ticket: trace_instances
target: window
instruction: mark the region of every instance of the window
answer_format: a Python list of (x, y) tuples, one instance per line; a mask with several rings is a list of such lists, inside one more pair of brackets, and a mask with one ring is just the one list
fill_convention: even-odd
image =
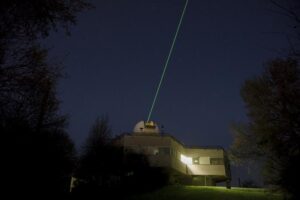
[(193, 158), (193, 164), (195, 165), (199, 165), (199, 158), (197, 157), (198, 158)]
[(160, 147), (159, 150), (159, 155), (170, 155), (170, 148), (168, 147)]
[(201, 157), (199, 158), (200, 164), (210, 164), (210, 157)]
[(224, 161), (223, 158), (211, 158), (210, 161), (211, 165), (224, 165)]

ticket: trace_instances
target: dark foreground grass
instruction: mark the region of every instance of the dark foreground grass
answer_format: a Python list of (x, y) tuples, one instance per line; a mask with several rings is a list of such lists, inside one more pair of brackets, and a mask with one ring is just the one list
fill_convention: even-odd
[(130, 200), (160, 200), (283, 200), (282, 195), (270, 192), (264, 189), (239, 188), (227, 189), (223, 187), (214, 187), (192, 186), (169, 186), (151, 193), (131, 197)]

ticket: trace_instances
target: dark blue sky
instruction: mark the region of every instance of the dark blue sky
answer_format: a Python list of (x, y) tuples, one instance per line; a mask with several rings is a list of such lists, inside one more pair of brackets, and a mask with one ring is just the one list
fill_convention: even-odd
[[(267, 0), (190, 0), (174, 51), (170, 61), (157, 103), (152, 116), (153, 120), (164, 125), (166, 132), (170, 133), (187, 145), (220, 145), (227, 148), (232, 140), (229, 129), (231, 122), (246, 120), (245, 109), (239, 93), (241, 86), (245, 80), (260, 74), (266, 61), (280, 55), (279, 50), (287, 45), (286, 39), (283, 33), (285, 22), (283, 18), (269, 11), (270, 7)], [(67, 78), (61, 80), (59, 87), (59, 94), (62, 101), (62, 112), (69, 115), (69, 133), (79, 146), (87, 136), (90, 128), (96, 117), (105, 114), (109, 115), (114, 134), (131, 131), (136, 122), (146, 119), (176, 28), (185, 0), (94, 0), (95, 9), (79, 15), (78, 22), (71, 30), (72, 35), (68, 37), (61, 32), (52, 35), (47, 41), (47, 46), (51, 48), (51, 57), (63, 61)]]

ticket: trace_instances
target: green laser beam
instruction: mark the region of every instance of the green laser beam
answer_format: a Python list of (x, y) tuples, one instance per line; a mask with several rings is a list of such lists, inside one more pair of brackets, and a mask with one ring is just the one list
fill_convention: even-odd
[(152, 112), (156, 102), (158, 94), (160, 90), (162, 82), (164, 78), (165, 74), (170, 58), (172, 54), (173, 50), (177, 37), (179, 31), (181, 26), (182, 22), (186, 9), (189, 0), (186, 0), (184, 8), (181, 15), (180, 20), (178, 24), (176, 32), (174, 36), (170, 50), (166, 61), (164, 67), (163, 72), (161, 77), (157, 88), (156, 91), (151, 107), (147, 118), (147, 122), (149, 122), (150, 118), (151, 118)]

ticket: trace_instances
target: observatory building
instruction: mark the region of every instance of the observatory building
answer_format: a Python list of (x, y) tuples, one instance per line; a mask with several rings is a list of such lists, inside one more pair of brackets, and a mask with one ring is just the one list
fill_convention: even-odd
[(143, 154), (147, 156), (151, 166), (154, 167), (162, 167), (167, 168), (178, 177), (189, 177), (190, 183), (200, 185), (216, 185), (216, 183), (223, 182), (230, 183), (230, 168), (226, 153), (224, 149), (220, 147), (187, 147), (171, 135), (161, 133), (156, 123), (152, 121), (148, 122), (140, 121), (135, 126), (132, 133), (123, 136), (120, 141), (125, 150)]

